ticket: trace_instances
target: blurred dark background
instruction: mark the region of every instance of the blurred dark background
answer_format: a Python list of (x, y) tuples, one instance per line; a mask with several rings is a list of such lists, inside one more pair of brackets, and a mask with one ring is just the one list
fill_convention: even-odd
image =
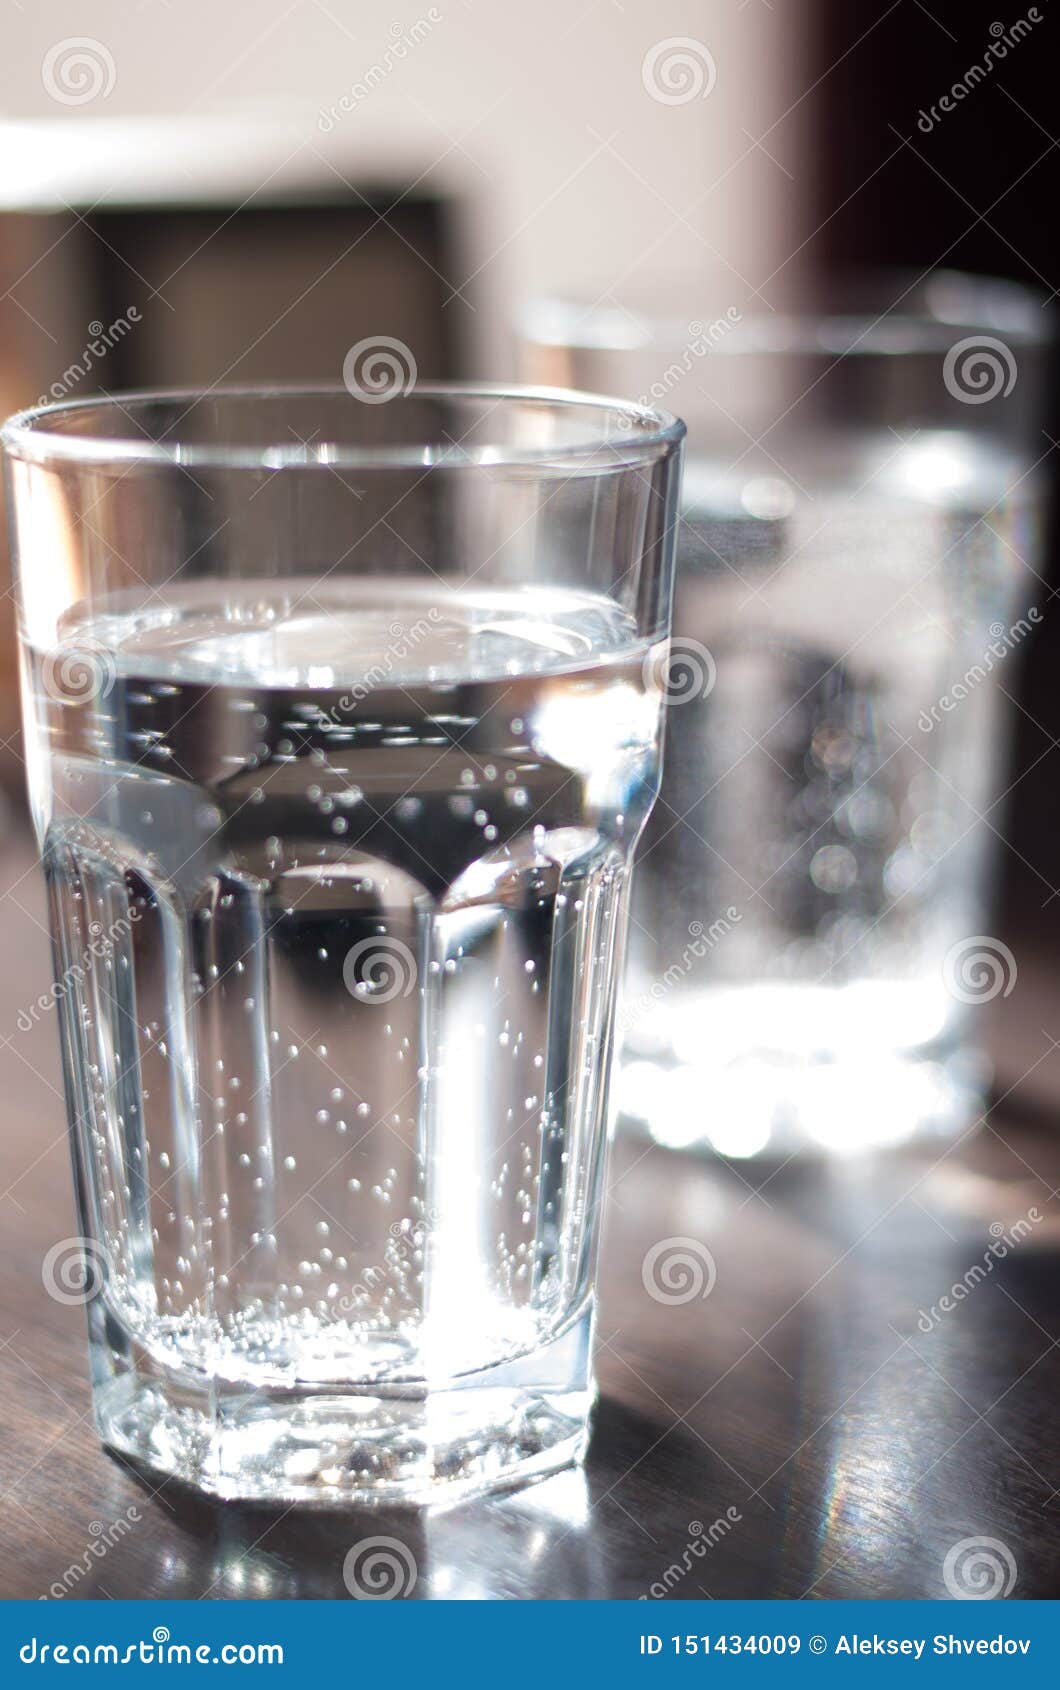
[[(822, 79), (810, 97), (814, 115), (815, 198), (811, 252), (822, 273), (883, 264), (919, 272), (938, 266), (1012, 278), (1041, 293), (1043, 308), (1056, 313), (1060, 273), (1060, 225), (1056, 213), (1060, 168), (1055, 118), (1055, 67), (1060, 41), (1060, 18), (1047, 6), (1002, 8), (972, 0), (959, 4), (818, 0), (816, 51)], [(1060, 882), (1057, 739), (1060, 735), (1060, 618), (1048, 613), (1057, 589), (1056, 496), (1060, 414), (1055, 355), (1040, 449), (1052, 492), (1039, 602), (1044, 618), (1025, 650), (1018, 685), (1005, 843), (998, 859), (1002, 928), (1016, 928), (1032, 941), (1060, 930), (1060, 901), (1051, 890)], [(1020, 19), (1034, 26), (949, 114), (939, 111), (938, 99), (984, 57), (991, 43)]]

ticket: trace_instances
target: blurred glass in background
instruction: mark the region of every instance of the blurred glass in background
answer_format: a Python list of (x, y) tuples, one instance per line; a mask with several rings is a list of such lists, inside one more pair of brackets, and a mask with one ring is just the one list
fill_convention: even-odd
[(1012, 990), (1016, 961), (990, 930), (989, 893), (1006, 764), (1007, 704), (1021, 647), (1041, 618), (1047, 591), (1037, 572), (1041, 491), (1031, 449), (1046, 350), (1041, 303), (1019, 288), (940, 272), (916, 284), (891, 276), (855, 284), (804, 313), (751, 317), (731, 308), (715, 318), (661, 323), (622, 309), (542, 300), (522, 320), (526, 373), (533, 379), (626, 394), (679, 409), (689, 426), (676, 593), (663, 794), (640, 850), (624, 1008), (619, 1110), (660, 1142), (738, 1157), (785, 1157), (806, 1149), (847, 1150), (896, 1142), (920, 1132), (953, 1135), (973, 1119), (990, 1074), (969, 1033), (969, 1007)]

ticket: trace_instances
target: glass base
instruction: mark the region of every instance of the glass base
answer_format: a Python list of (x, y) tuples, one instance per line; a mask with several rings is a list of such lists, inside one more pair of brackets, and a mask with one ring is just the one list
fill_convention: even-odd
[(107, 1376), (96, 1382), (96, 1419), (104, 1445), (154, 1474), (181, 1481), (212, 1497), (258, 1503), (381, 1506), (444, 1503), (537, 1479), (581, 1458), (587, 1439), (587, 1421), (596, 1394), (588, 1369), (590, 1317), (588, 1313), (552, 1343), (510, 1362), (432, 1385), (236, 1387), (216, 1379), (206, 1384), (137, 1358), (115, 1354), (113, 1342), (103, 1359)]

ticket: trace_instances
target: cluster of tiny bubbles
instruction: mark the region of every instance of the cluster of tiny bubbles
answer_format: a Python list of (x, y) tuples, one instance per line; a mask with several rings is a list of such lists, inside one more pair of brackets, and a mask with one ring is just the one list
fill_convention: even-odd
[[(529, 685), (515, 692), (521, 714), (491, 713), (447, 683), (447, 699), (422, 713), (390, 689), (337, 719), (332, 690), (304, 678), (275, 692), (221, 684), (210, 689), (230, 712), (219, 735), (197, 729), (201, 745), (176, 722), (197, 687), (142, 682), (121, 696), (156, 788), (130, 805), (137, 849), (171, 850), (174, 806), (163, 792), (210, 756), (210, 779), (181, 792), (180, 830), (195, 838), (210, 886), (188, 910), (179, 990), (144, 973), (129, 985), (140, 999), (143, 1046), (154, 1062), (154, 1144), (108, 1090), (104, 1027), (91, 1038), (96, 1134), (108, 1233), (122, 1234), (128, 1272), (142, 1275), (130, 1226), (138, 1165), (150, 1181), (158, 1312), (180, 1317), (195, 1305), (205, 1273), (229, 1293), (231, 1329), (249, 1352), (266, 1356), (338, 1322), (386, 1335), (419, 1308), (428, 1242), (425, 1194), (439, 1173), (417, 1134), (435, 1060), (418, 1047), (419, 998), (385, 1009), (368, 997), (335, 999), (334, 984), (352, 933), (411, 937), (406, 906), (390, 896), (387, 863), (355, 875), (359, 830), (384, 811), (405, 873), (417, 873), (410, 849), (453, 844), (450, 888), (464, 872), (486, 865), (496, 892), (468, 901), (465, 935), (429, 959), (425, 988), (456, 1022), (469, 984), (481, 990), (460, 1042), (488, 1041), (491, 1083), (482, 1162), (439, 1233), (440, 1245), (480, 1225), (495, 1273), (491, 1289), (526, 1307), (539, 1293), (542, 1230), (564, 1223), (568, 1128), (565, 1083), (549, 1088), (550, 985), (557, 930), (581, 969), (606, 961), (607, 909), (590, 925), (581, 896), (564, 887), (552, 828), (580, 830), (587, 842), (576, 888), (597, 890), (591, 843), (622, 824), (616, 813), (585, 820), (585, 778), (571, 777), (557, 752), (546, 783), (536, 750), (541, 703)], [(169, 1092), (192, 1069), (202, 1165), (195, 1165)], [(400, 765), (411, 747), (434, 747), (449, 758), (441, 779), (417, 789)], [(577, 1088), (594, 1047), (594, 1026), (565, 1025), (557, 1035), (563, 1055), (569, 1042)], [(281, 928), (263, 958), (243, 948), (262, 896)], [(139, 958), (120, 949), (98, 963), (111, 976), (139, 969)], [(367, 750), (387, 750), (381, 801)], [(303, 907), (295, 869), (322, 898)], [(246, 615), (275, 621), (276, 607), (264, 601)], [(570, 1142), (592, 1142), (592, 1122)]]

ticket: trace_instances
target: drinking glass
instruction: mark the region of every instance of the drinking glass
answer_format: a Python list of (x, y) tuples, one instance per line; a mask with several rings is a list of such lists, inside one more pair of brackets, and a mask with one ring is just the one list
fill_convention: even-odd
[(656, 795), (681, 423), (663, 412), (572, 393), (421, 385), (410, 390), (244, 390), (127, 396), (27, 411), (3, 430), (19, 594), (29, 789), (49, 893), (98, 1427), (108, 1447), (222, 1498), (418, 1503), (550, 1470), (581, 1452), (593, 1393), (589, 1353), (614, 1008), (632, 850)]
[(1039, 461), (1049, 444), (1036, 430), (1048, 330), (1037, 298), (1012, 285), (941, 272), (916, 282), (895, 275), (854, 281), (789, 314), (747, 315), (731, 308), (671, 322), (556, 302), (536, 308), (526, 327), (531, 369), (607, 378), (625, 391), (678, 401), (690, 429), (678, 550), (664, 786), (639, 853), (626, 992), (619, 1019), (624, 1048), (618, 1096), (623, 1113), (664, 1143), (738, 1157), (855, 1150), (920, 1134), (954, 1135), (973, 1119), (989, 1074), (970, 1032), (973, 1007), (1012, 989), (1017, 963), (993, 927), (987, 897), (1000, 834), (1007, 705), (1022, 651), (1044, 614), (1048, 593), (1038, 574)]

